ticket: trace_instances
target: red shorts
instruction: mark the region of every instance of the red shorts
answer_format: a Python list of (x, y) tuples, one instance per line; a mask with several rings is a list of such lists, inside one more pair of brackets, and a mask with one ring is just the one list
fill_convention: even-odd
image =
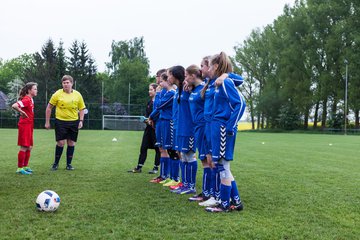
[(18, 146), (22, 146), (27, 147), (33, 146), (33, 124), (25, 123), (19, 123), (18, 126)]

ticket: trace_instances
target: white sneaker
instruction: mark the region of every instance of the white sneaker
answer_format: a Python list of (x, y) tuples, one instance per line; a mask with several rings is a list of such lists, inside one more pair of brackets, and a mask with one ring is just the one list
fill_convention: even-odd
[(200, 202), (199, 205), (205, 207), (212, 207), (216, 206), (221, 202), (214, 199), (216, 198), (212, 197), (207, 200), (203, 202)]

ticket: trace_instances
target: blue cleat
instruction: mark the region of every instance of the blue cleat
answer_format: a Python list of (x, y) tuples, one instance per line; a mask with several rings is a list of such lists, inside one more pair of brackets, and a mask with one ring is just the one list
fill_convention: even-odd
[(30, 175), (33, 173), (25, 171), (23, 168), (17, 168), (19, 169), (15, 172), (18, 174), (26, 175)]
[(26, 172), (33, 173), (33, 170), (29, 167), (25, 167), (23, 168)]

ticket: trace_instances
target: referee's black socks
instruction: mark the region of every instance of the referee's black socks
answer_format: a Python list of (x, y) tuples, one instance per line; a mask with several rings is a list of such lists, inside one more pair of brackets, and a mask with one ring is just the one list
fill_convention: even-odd
[(74, 150), (75, 146), (67, 146), (67, 165), (71, 165), (72, 160), (73, 158)]
[(59, 161), (61, 157), (63, 150), (64, 147), (59, 147), (61, 146), (56, 145), (55, 154), (55, 159), (54, 164), (58, 165), (59, 163)]

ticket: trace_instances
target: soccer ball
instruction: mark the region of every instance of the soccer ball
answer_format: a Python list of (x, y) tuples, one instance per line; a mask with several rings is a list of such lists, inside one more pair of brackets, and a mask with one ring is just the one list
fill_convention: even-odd
[(56, 211), (60, 204), (60, 199), (59, 195), (55, 192), (51, 190), (45, 190), (39, 194), (36, 200), (36, 206), (39, 211), (52, 212)]

